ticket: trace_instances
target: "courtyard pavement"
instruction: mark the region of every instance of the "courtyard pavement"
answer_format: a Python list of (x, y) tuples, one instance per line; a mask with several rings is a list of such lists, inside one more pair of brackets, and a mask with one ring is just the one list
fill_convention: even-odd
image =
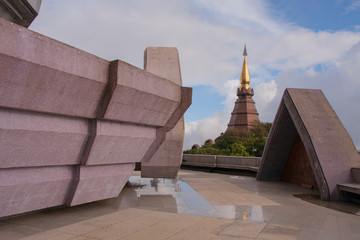
[(181, 170), (177, 180), (140, 178), (139, 172), (134, 172), (127, 185), (117, 198), (111, 199), (69, 208), (61, 207), (44, 210), (13, 217), (0, 219), (0, 239), (69, 240), (102, 239), (106, 240), (119, 239), (166, 239), (170, 240), (181, 239), (195, 239), (204, 240), (211, 239), (228, 240), (271, 239), (275, 240), (294, 239), (347, 239), (360, 239), (360, 205), (352, 203), (328, 202), (319, 200), (317, 191), (303, 188), (282, 182), (257, 182), (254, 177), (185, 170)]

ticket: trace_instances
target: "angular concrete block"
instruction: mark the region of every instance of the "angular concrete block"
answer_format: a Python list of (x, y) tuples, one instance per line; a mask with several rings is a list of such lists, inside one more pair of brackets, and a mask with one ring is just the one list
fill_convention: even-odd
[(178, 85), (182, 86), (181, 71), (180, 65), (179, 56), (177, 49), (173, 47), (147, 47), (144, 54), (145, 55), (144, 62), (144, 69), (147, 71), (155, 74), (169, 80)]
[(50, 167), (28, 168), (4, 169), (0, 169), (0, 217), (2, 217), (16, 214), (65, 204), (66, 198), (71, 185), (74, 172), (73, 166), (63, 166), (61, 167)]
[[(179, 141), (179, 139), (183, 138), (184, 126), (183, 127), (184, 121), (182, 117), (187, 108), (191, 105), (192, 88), (182, 88), (181, 102), (176, 109), (173, 114), (163, 128), (157, 128), (156, 140), (152, 144), (144, 156), (142, 160), (142, 177), (166, 177), (171, 178), (176, 177), (178, 169), (181, 164), (182, 156), (182, 149), (183, 141)], [(176, 154), (169, 157), (166, 156), (169, 154)], [(156, 155), (156, 160), (152, 160), (154, 155)], [(160, 165), (157, 168), (156, 165)], [(169, 166), (168, 170), (166, 166)], [(170, 158), (172, 160), (169, 162)], [(149, 163), (151, 161), (154, 163)], [(169, 171), (172, 173), (167, 173)], [(181, 150), (181, 153), (178, 151)]]
[(156, 137), (156, 129), (151, 127), (121, 123), (97, 120), (93, 120), (92, 134), (93, 134), (88, 143), (87, 148), (83, 157), (82, 164), (89, 165), (111, 164), (118, 163), (129, 163), (140, 162), (146, 152)]
[(176, 124), (180, 121), (184, 114), (191, 104), (192, 102), (192, 88), (184, 87), (182, 87), (181, 90), (181, 99), (180, 103), (164, 127), (166, 131), (170, 131), (171, 129), (175, 127)]
[(101, 108), (99, 117), (104, 119), (156, 126), (164, 126), (180, 102), (181, 96), (181, 87), (166, 79), (162, 78), (126, 63), (119, 60), (111, 62), (110, 68), (110, 83), (105, 96), (105, 99)]
[[(0, 217), (66, 203), (71, 206), (113, 197), (118, 195), (134, 169), (134, 162), (150, 161), (149, 170), (154, 171), (151, 176), (176, 177), (181, 161), (184, 130), (183, 114), (191, 102), (191, 88), (182, 88), (177, 49), (171, 48), (158, 48), (148, 49), (149, 61), (145, 64), (150, 71), (142, 70), (118, 60), (110, 63), (102, 59), (11, 23), (0, 18), (0, 176)], [(160, 65), (152, 65), (156, 60)], [(17, 178), (24, 182), (16, 183)]]
[(93, 118), (97, 116), (98, 106), (105, 89), (108, 77), (108, 70), (109, 62), (105, 60), (34, 32), (9, 22), (0, 18), (0, 73), (0, 107), (13, 108), (75, 116)]
[(111, 198), (118, 196), (120, 192), (133, 172), (134, 166), (133, 162), (128, 164), (103, 165), (91, 166), (78, 166), (77, 169), (75, 184), (73, 186), (67, 202), (68, 205), (71, 206), (82, 204), (95, 201)]
[(11, 1), (1, 1), (0, 10), (1, 17), (20, 25), (26, 27), (28, 27), (38, 14), (40, 8), (41, 2), (41, 0), (13, 0)]
[[(141, 163), (141, 177), (159, 177), (174, 178), (176, 177), (182, 161), (182, 152), (184, 136), (184, 118), (182, 117), (186, 110), (191, 105), (191, 98), (192, 94), (191, 89), (181, 88), (181, 100), (179, 105), (163, 128), (167, 131), (164, 141), (160, 142), (158, 150), (154, 153), (145, 155), (149, 156), (152, 155), (152, 158), (144, 158)], [(175, 84), (182, 85), (178, 52), (176, 48), (155, 48), (151, 47), (146, 49), (145, 54), (145, 58), (144, 69), (155, 74), (168, 79), (175, 83)]]
[(141, 164), (141, 177), (164, 178), (173, 178), (177, 177), (177, 174), (181, 165), (182, 159), (182, 153), (184, 138), (183, 139), (184, 129), (184, 121), (182, 117), (180, 120), (172, 130), (166, 133), (165, 139), (153, 156), (149, 159), (144, 159)]
[(32, 112), (21, 112), (12, 110), (0, 109), (0, 168), (7, 168), (33, 166), (68, 165), (73, 164), (78, 164), (89, 133), (88, 120), (43, 114)]

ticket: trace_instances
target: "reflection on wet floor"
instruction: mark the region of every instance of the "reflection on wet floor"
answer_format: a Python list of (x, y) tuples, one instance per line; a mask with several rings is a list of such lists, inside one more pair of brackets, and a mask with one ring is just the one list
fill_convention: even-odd
[(273, 239), (296, 239), (305, 240), (314, 239), (318, 240), (327, 239), (360, 239), (359, 217), (359, 206), (351, 203), (343, 203), (325, 202), (315, 197), (316, 191), (281, 182), (259, 182), (253, 177), (197, 172), (180, 170), (179, 179), (160, 179), (140, 178), (140, 172), (135, 172), (126, 186), (118, 197), (68, 208), (64, 207), (54, 208), (18, 216), (0, 219), (0, 240), (19, 239), (35, 240), (44, 239), (70, 240), (97, 239), (109, 240), (114, 239), (164, 239), (168, 240), (183, 239), (202, 239), (206, 240), (223, 239), (252, 239), (256, 240)]
[(167, 211), (191, 215), (212, 217), (230, 219), (240, 219), (260, 222), (264, 222), (264, 219), (261, 205), (247, 206), (223, 205), (213, 205), (210, 203), (187, 183), (178, 179), (158, 179), (142, 178), (139, 176), (132, 176), (123, 191), (119, 196), (121, 206), (132, 207), (137, 207), (151, 209), (162, 209)]
[(360, 216), (360, 205), (356, 203), (349, 202), (345, 202), (327, 201), (321, 200), (319, 195), (309, 194), (293, 194), (293, 196), (301, 199), (307, 202), (331, 209), (343, 212)]

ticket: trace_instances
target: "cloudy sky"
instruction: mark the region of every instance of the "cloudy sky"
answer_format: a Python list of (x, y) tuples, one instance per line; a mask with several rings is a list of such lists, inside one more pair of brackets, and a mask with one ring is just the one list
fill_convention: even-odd
[(143, 52), (147, 46), (177, 47), (180, 55), (183, 85), (193, 87), (193, 104), (185, 115), (186, 128), (185, 149), (189, 148), (196, 143), (200, 145), (208, 138), (215, 138), (226, 129), (236, 98), (236, 88), (240, 85), (239, 78), (243, 59), (242, 52), (246, 42), (248, 53), (248, 62), (252, 86), (255, 92), (254, 98), (261, 122), (272, 122), (279, 104), (284, 89), (291, 87), (322, 89), (326, 96), (353, 139), (358, 149), (360, 148), (360, 60), (360, 0), (212, 0), (50, 0), (43, 0), (39, 15), (29, 29), (33, 30), (109, 60), (120, 59), (139, 67), (143, 67)]

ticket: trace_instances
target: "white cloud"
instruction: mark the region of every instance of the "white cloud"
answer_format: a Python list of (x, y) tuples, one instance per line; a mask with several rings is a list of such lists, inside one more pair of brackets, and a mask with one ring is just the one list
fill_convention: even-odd
[(131, 1), (89, 1), (85, 2), (64, 0), (60, 2), (56, 1), (44, 1), (39, 16), (30, 28), (110, 60), (119, 58), (142, 68), (143, 51), (148, 46), (176, 46), (179, 50), (184, 85), (208, 84), (215, 86), (239, 75), (241, 70), (243, 44), (247, 42), (249, 53), (249, 63), (250, 71), (264, 81), (269, 81), (269, 69), (276, 70), (286, 70), (292, 68), (304, 68), (315, 64), (335, 62), (343, 52), (351, 48), (360, 38), (360, 33), (344, 32), (331, 33), (327, 32), (316, 32), (275, 21), (269, 16), (266, 1), (254, 1), (250, 4), (243, 0), (228, 0), (219, 2), (214, 0), (180, 1), (162, 1), (158, 0), (150, 1), (137, 0)]
[(235, 26), (241, 29), (244, 33), (249, 32), (255, 33), (277, 34), (281, 34), (283, 31), (283, 25), (286, 23), (281, 23), (273, 20), (268, 14), (269, 6), (267, 5), (267, 1), (261, 0), (256, 1), (252, 1), (250, 5), (247, 0), (225, 0), (221, 1), (213, 0), (199, 0), (194, 1), (210, 13), (212, 18), (214, 18), (223, 25)]
[(360, 8), (360, 0), (352, 0), (351, 2), (345, 10), (345, 14), (346, 14), (355, 10), (359, 8)]
[(272, 122), (274, 117), (274, 111), (271, 107), (271, 102), (275, 99), (278, 94), (278, 88), (277, 84), (273, 79), (271, 82), (267, 83), (262, 83), (256, 86), (255, 85), (254, 92), (254, 97), (253, 97), (259, 116), (260, 121), (267, 122)]
[[(254, 1), (236, 0), (178, 0), (168, 1), (156, 0), (148, 1), (144, 0), (122, 1), (113, 0), (101, 1), (64, 1), (43, 1), (38, 17), (30, 28), (39, 32), (109, 60), (121, 59), (142, 68), (143, 51), (148, 46), (174, 46), (179, 49), (183, 81), (186, 86), (202, 84), (214, 86), (222, 95), (226, 96), (224, 103), (225, 107), (223, 117), (215, 115), (204, 120), (202, 124), (191, 128), (191, 124), (195, 125), (200, 123), (187, 123), (188, 129), (199, 129), (199, 136), (206, 136), (205, 126), (215, 126), (210, 132), (221, 128), (219, 124), (225, 121), (225, 129), (229, 117), (227, 112), (231, 111), (236, 97), (236, 80), (228, 80), (240, 77), (243, 45), (246, 41), (249, 55), (248, 61), (251, 78), (251, 85), (255, 91), (255, 101), (262, 121), (272, 121), (279, 103), (284, 87), (321, 88), (359, 146), (360, 127), (356, 123), (358, 115), (348, 107), (359, 103), (358, 93), (360, 89), (358, 81), (360, 60), (357, 54), (359, 48), (357, 44), (360, 40), (360, 32), (341, 31), (335, 32), (321, 31), (317, 32), (282, 22), (272, 16), (269, 11), (269, 1)], [(359, 0), (353, 2), (349, 10), (357, 9)], [(194, 138), (194, 143), (199, 143), (193, 130), (190, 136)]]
[(220, 93), (225, 96), (225, 100), (222, 103), (224, 104), (225, 108), (224, 110), (228, 113), (231, 113), (234, 107), (234, 104), (237, 98), (237, 89), (240, 85), (240, 80), (238, 79), (234, 79), (232, 80), (228, 80), (221, 86), (219, 88)]
[(220, 135), (220, 133), (226, 131), (228, 120), (229, 122), (230, 115), (222, 111), (218, 111), (213, 116), (197, 121), (189, 122), (185, 123), (185, 130), (184, 149), (190, 149), (192, 145), (197, 144), (201, 146), (208, 139), (214, 139)]
[[(306, 88), (321, 89), (324, 93), (345, 127), (349, 133), (358, 149), (360, 149), (360, 128), (358, 119), (360, 119), (360, 113), (357, 106), (360, 102), (360, 96), (359, 92), (360, 88), (360, 80), (359, 82), (360, 70), (359, 66), (360, 64), (360, 42), (359, 42), (343, 55), (336, 65), (327, 69), (323, 72), (317, 72), (311, 68), (304, 72), (296, 70), (290, 70), (279, 73), (278, 82), (275, 84), (256, 91), (256, 98), (259, 94), (261, 96), (270, 90), (270, 92), (277, 92), (274, 98), (272, 93), (273, 100), (265, 108), (260, 110), (257, 100), (257, 107), (260, 113), (265, 115), (266, 121), (272, 121), (276, 112), (282, 95), (285, 88)], [(257, 89), (260, 85), (254, 88)]]

